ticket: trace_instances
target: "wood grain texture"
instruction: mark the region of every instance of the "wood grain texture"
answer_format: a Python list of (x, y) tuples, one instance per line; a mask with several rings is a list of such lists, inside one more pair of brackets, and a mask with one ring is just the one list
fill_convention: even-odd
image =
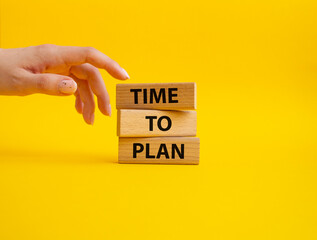
[(128, 137), (171, 136), (195, 136), (197, 131), (197, 115), (196, 111), (178, 111), (156, 110), (138, 110), (122, 109), (118, 110), (118, 114), (117, 135), (120, 137)]
[[(116, 84), (116, 105), (117, 109), (154, 109), (177, 110), (192, 110), (196, 109), (196, 84), (193, 82), (186, 83), (154, 83), (132, 84)], [(137, 104), (136, 101), (136, 95), (137, 97)], [(165, 98), (165, 102), (163, 101)]]
[[(119, 138), (119, 163), (138, 163), (161, 164), (199, 164), (199, 155), (200, 139), (193, 137), (156, 137), (154, 138)], [(180, 155), (176, 150), (176, 146), (181, 153)], [(182, 144), (183, 146), (183, 152), (182, 149)]]

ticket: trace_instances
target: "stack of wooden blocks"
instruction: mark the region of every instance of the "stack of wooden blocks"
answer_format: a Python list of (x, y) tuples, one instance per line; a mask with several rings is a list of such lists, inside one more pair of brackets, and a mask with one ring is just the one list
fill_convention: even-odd
[(197, 127), (197, 115), (196, 111), (188, 111), (196, 109), (196, 83), (152, 83), (150, 84), (117, 84), (116, 93), (116, 105), (118, 112), (117, 134), (119, 138), (119, 163), (149, 163), (172, 164), (199, 164), (199, 154), (200, 140), (196, 137)]

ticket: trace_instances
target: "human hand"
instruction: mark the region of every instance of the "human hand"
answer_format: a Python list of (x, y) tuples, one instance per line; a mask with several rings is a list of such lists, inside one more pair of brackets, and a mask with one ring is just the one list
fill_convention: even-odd
[(82, 114), (86, 123), (93, 124), (94, 120), (95, 105), (94, 96), (97, 95), (98, 107), (103, 114), (110, 116), (111, 112), (110, 98), (103, 80), (98, 68), (105, 69), (112, 77), (122, 80), (130, 79), (128, 73), (116, 62), (104, 54), (94, 48), (88, 47), (59, 46), (48, 44), (43, 45), (12, 49), (0, 49), (0, 95), (8, 95), (23, 96), (36, 93), (40, 93), (58, 96), (68, 96), (74, 94), (76, 97), (75, 106), (77, 111)]

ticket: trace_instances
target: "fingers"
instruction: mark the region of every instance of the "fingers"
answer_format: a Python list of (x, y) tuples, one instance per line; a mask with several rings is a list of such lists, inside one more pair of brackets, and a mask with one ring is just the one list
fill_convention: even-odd
[(82, 101), (80, 97), (79, 91), (77, 90), (74, 95), (76, 96), (75, 107), (78, 113), (81, 114), (83, 113), (83, 106), (84, 106)]
[[(96, 68), (102, 68), (115, 78), (122, 80), (129, 79), (129, 76), (125, 70), (116, 62), (101, 52), (93, 48), (88, 47), (58, 46), (54, 45), (46, 44), (44, 45), (36, 46), (39, 61), (44, 62), (45, 69), (35, 72), (48, 72), (41, 74), (36, 74), (30, 73), (29, 79), (29, 92), (33, 93), (38, 92), (53, 95), (68, 95), (76, 93), (77, 88), (76, 81), (78, 85), (78, 91), (76, 95), (76, 101), (75, 105), (76, 109), (79, 113), (82, 113), (86, 123), (93, 124), (94, 120), (94, 113), (95, 109), (94, 94), (97, 96), (98, 106), (101, 112), (106, 115), (111, 115), (111, 108), (109, 96), (106, 87), (98, 69)], [(55, 72), (57, 68), (59, 71), (61, 66), (66, 66), (67, 70), (66, 75), (70, 70), (71, 77), (48, 73), (51, 72)]]
[(51, 95), (64, 96), (74, 94), (77, 89), (77, 85), (75, 81), (70, 77), (62, 75), (54, 74), (49, 74), (45, 73), (43, 74), (38, 74), (26, 73), (28, 74), (24, 77), (26, 78), (25, 84), (26, 83), (25, 91), (29, 93), (41, 93)]
[(91, 47), (87, 47), (65, 46), (59, 46), (46, 44), (39, 47), (45, 52), (56, 55), (61, 60), (68, 65), (79, 65), (85, 63), (89, 63), (95, 67), (105, 69), (109, 74), (115, 78), (122, 80), (129, 79), (129, 76), (125, 70), (116, 62), (101, 52)]
[[(76, 97), (76, 108), (78, 112), (82, 112), (84, 119), (87, 124), (89, 124), (93, 125), (94, 121), (95, 104), (94, 100), (94, 96), (92, 91), (87, 81), (76, 78), (78, 77), (73, 76), (73, 77), (76, 81), (78, 85), (79, 96), (78, 94)], [(79, 106), (82, 104), (78, 101), (82, 101), (83, 105), (83, 106)], [(82, 111), (80, 108), (82, 107)]]
[(71, 67), (70, 72), (78, 78), (84, 80), (88, 80), (90, 86), (92, 91), (97, 97), (98, 102), (98, 106), (101, 112), (105, 115), (111, 116), (111, 110), (109, 94), (108, 93), (105, 85), (101, 75), (98, 69), (93, 66), (89, 64), (81, 64), (83, 65), (78, 65)]

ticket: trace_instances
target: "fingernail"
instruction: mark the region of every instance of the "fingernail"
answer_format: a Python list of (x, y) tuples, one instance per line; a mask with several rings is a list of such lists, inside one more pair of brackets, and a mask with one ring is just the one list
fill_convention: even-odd
[(94, 123), (94, 118), (95, 116), (93, 112), (90, 119), (90, 124), (93, 125)]
[(107, 115), (110, 117), (111, 115), (112, 110), (111, 112), (111, 106), (109, 103), (106, 108)]
[(126, 71), (126, 70), (122, 68), (123, 72), (124, 72), (126, 77), (128, 78), (126, 79), (130, 79), (130, 77)]
[(74, 93), (76, 91), (77, 87), (77, 85), (75, 81), (71, 80), (63, 80), (59, 83), (58, 88), (61, 93), (70, 94)]

